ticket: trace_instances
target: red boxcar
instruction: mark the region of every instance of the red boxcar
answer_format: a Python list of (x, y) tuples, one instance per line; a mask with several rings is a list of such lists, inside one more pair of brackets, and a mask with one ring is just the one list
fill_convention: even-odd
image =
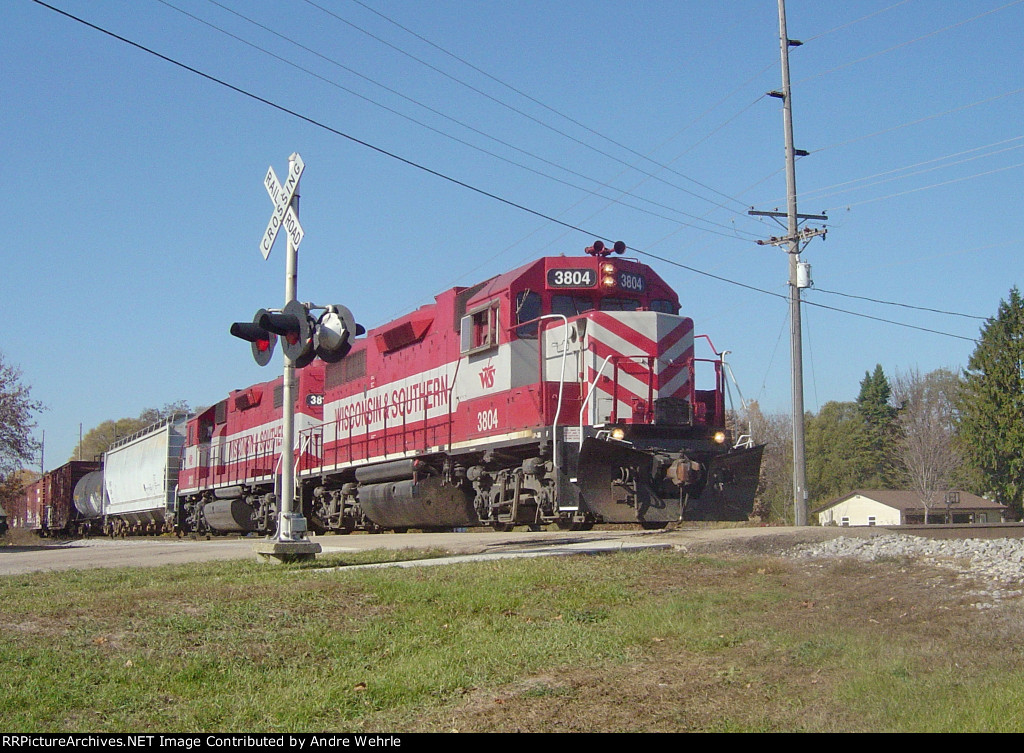
[(91, 526), (91, 521), (83, 517), (75, 506), (74, 493), (76, 484), (88, 474), (102, 469), (101, 463), (88, 461), (72, 461), (45, 474), (38, 480), (27, 486), (23, 495), (8, 510), (8, 526), (32, 530), (44, 535), (85, 533)]

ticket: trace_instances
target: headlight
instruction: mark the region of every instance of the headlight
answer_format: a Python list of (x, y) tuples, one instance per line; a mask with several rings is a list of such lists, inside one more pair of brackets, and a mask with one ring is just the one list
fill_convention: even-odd
[(617, 440), (622, 441), (625, 437), (625, 433), (624, 429), (620, 428), (614, 428), (610, 434), (611, 438)]
[(726, 440), (726, 433), (723, 431), (717, 431), (713, 436), (713, 441), (718, 444), (723, 444)]

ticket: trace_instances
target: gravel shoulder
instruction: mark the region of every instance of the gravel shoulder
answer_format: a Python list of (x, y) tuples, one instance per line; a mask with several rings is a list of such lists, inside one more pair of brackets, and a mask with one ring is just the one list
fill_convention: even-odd
[[(1024, 581), (1024, 538), (938, 540), (897, 533), (878, 528), (782, 527), (744, 527), (722, 528), (686, 527), (656, 532), (610, 527), (588, 532), (522, 531), (504, 533), (482, 530), (457, 533), (420, 533), (313, 537), (326, 553), (378, 549), (443, 549), (455, 555), (544, 550), (570, 546), (576, 551), (591, 546), (606, 550), (618, 542), (623, 546), (668, 546), (691, 553), (725, 553), (809, 559), (851, 557), (866, 561), (888, 558), (915, 558), (1009, 586)], [(256, 557), (253, 548), (261, 539), (243, 538), (196, 540), (165, 537), (150, 539), (87, 539), (61, 542), (11, 535), (0, 541), (0, 576), (40, 571), (175, 564)]]

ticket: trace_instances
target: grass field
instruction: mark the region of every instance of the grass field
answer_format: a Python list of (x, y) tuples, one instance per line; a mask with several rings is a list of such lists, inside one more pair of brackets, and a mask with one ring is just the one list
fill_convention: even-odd
[[(11, 732), (128, 731), (198, 732), (521, 731), (1024, 731), (1024, 674), (1021, 603), (1013, 601), (978, 610), (968, 584), (949, 573), (909, 563), (799, 563), (758, 555), (691, 556), (670, 550), (600, 556), (514, 560), (417, 569), (321, 570), (356, 560), (323, 557), (312, 568), (237, 562), (156, 568), (49, 573), (0, 578), (0, 729)], [(411, 554), (371, 552), (364, 562)]]

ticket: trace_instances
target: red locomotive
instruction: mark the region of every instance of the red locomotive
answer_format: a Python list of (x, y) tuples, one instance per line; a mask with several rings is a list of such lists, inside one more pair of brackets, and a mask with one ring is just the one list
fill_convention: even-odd
[[(234, 391), (225, 399), (191, 417), (187, 424), (184, 450), (178, 480), (178, 529), (192, 533), (272, 531), (276, 525), (278, 491), (276, 484), (281, 464), (283, 376), (275, 380)], [(296, 430), (306, 430), (321, 423), (323, 415), (324, 363), (314, 360), (309, 366), (297, 371)], [(296, 459), (304, 463), (313, 462), (307, 445), (296, 452)]]
[[(632, 522), (655, 528), (683, 519), (746, 520), (752, 509), (763, 447), (734, 444), (725, 423), (723, 361), (695, 358), (693, 320), (679, 315), (679, 297), (650, 267), (597, 243), (582, 257), (546, 257), (473, 286), (448, 289), (427, 306), (367, 333), (340, 362), (315, 362), (298, 372), (295, 462), (303, 512), (314, 530), (348, 531), (490, 525), (498, 530), (555, 523), (564, 528), (587, 528), (597, 522)], [(280, 472), (280, 379), (241, 390), (189, 420), (178, 493), (182, 528), (195, 531), (272, 531), (276, 510), (275, 476)], [(708, 387), (697, 389), (697, 371), (708, 371)]]

